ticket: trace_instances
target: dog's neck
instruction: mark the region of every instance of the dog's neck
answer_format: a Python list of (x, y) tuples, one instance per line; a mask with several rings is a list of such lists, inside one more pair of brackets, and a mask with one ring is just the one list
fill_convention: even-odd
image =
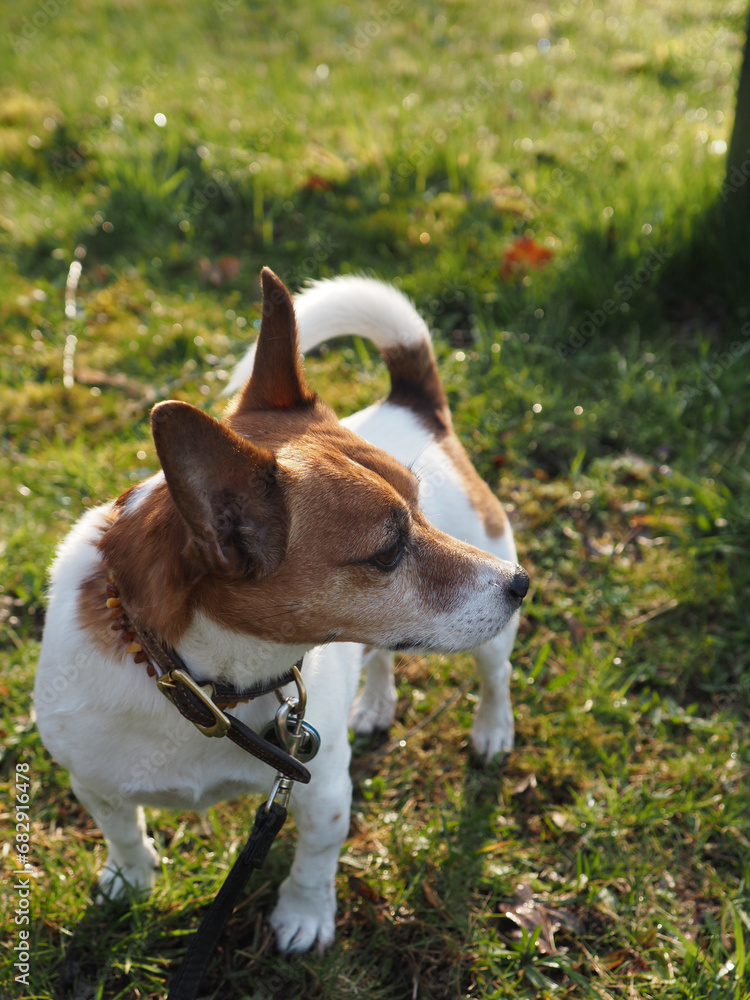
[(196, 678), (229, 684), (241, 689), (282, 675), (312, 647), (308, 645), (290, 645), (268, 641), (226, 629), (201, 612), (197, 612), (177, 644), (177, 650)]

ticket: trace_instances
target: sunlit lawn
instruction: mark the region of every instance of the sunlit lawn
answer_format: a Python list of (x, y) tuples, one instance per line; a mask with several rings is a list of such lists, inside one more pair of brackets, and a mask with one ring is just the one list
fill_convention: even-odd
[[(292, 857), (292, 823), (236, 913), (204, 986), (208, 997), (511, 997), (744, 998), (744, 945), (750, 932), (748, 784), (748, 364), (750, 311), (744, 262), (727, 251), (713, 206), (720, 194), (746, 13), (743, 3), (478, 4), (268, 5), (219, 0), (197, 6), (24, 3), (8, 10), (0, 47), (0, 337), (2, 452), (0, 467), (0, 612), (6, 844), (14, 845), (13, 779), (16, 762), (30, 765), (32, 817), (31, 986), (15, 983), (13, 852), (6, 855), (4, 981), (8, 997), (163, 997), (191, 932), (243, 841), (254, 803), (230, 802), (203, 816), (149, 812), (152, 831), (167, 862), (153, 897), (128, 911), (95, 909), (90, 901), (103, 851), (101, 836), (38, 741), (29, 697), (43, 614), (44, 577), (56, 543), (84, 509), (116, 494), (157, 468), (147, 424), (151, 403), (173, 395), (220, 413), (226, 375), (259, 324), (257, 272), (268, 263), (295, 289), (307, 279), (359, 270), (397, 281), (430, 321), (459, 431), (478, 468), (508, 506), (532, 585), (515, 656), (516, 749), (506, 761), (483, 767), (469, 757), (468, 736), (477, 689), (470, 657), (409, 658), (400, 667), (397, 723), (388, 737), (354, 743), (355, 807), (338, 879), (338, 939), (326, 954), (287, 959), (277, 954), (265, 919)], [(344, 415), (387, 390), (383, 367), (366, 344), (349, 341), (309, 361), (310, 381)], [(72, 259), (82, 263), (77, 316), (65, 319), (63, 288)]]

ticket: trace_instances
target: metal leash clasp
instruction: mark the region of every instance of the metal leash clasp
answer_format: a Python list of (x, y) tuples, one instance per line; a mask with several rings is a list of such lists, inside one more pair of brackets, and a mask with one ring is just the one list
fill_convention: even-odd
[[(292, 756), (304, 763), (314, 758), (320, 746), (320, 737), (315, 728), (303, 719), (308, 696), (299, 668), (301, 661), (293, 666), (292, 671), (297, 690), (297, 697), (284, 697), (277, 689), (276, 694), (280, 703), (273, 721), (273, 730), (265, 736), (275, 737), (274, 741)], [(294, 782), (289, 778), (278, 772), (265, 807), (267, 812), (275, 801), (286, 809)]]

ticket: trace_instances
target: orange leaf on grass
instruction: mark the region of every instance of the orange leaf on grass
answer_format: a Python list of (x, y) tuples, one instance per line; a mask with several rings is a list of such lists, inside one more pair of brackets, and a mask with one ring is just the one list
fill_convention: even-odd
[(540, 243), (532, 237), (521, 236), (514, 239), (504, 252), (500, 270), (500, 274), (504, 281), (508, 281), (532, 269), (540, 269), (547, 265), (554, 255), (554, 251)]
[(327, 191), (332, 189), (333, 185), (329, 181), (317, 174), (313, 173), (307, 179), (303, 186), (305, 190)]

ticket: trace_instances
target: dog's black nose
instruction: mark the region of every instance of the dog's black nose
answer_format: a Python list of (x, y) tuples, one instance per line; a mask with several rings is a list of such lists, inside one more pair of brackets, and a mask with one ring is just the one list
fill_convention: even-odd
[(517, 566), (511, 583), (509, 589), (511, 594), (518, 599), (519, 602), (523, 600), (527, 593), (529, 588), (529, 577), (527, 573), (521, 566)]

